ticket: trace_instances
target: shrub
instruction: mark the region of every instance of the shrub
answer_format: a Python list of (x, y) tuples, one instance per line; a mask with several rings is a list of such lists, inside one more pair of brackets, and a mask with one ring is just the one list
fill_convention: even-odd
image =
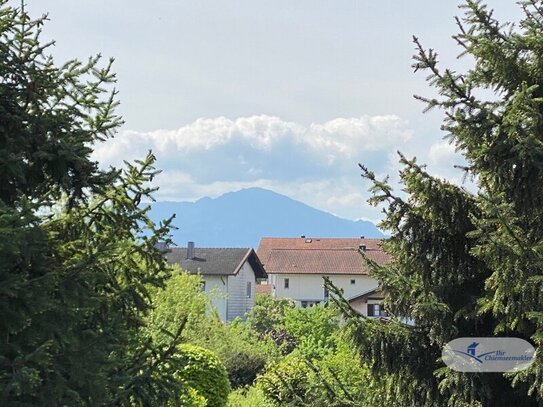
[(305, 357), (293, 354), (289, 355), (277, 363), (270, 364), (263, 375), (258, 378), (257, 385), (263, 392), (265, 396), (279, 406), (287, 405), (294, 407), (310, 406), (317, 407), (342, 407), (368, 405), (365, 392), (366, 385), (371, 382), (368, 372), (365, 368), (361, 367), (356, 355), (350, 349), (341, 352), (330, 354), (321, 359), (311, 360)]
[(266, 363), (266, 357), (257, 352), (240, 350), (227, 356), (229, 356), (225, 361), (225, 366), (227, 370), (230, 383), (233, 388), (238, 388), (244, 386), (251, 385), (256, 378), (258, 373), (263, 369)]
[(314, 406), (319, 398), (312, 389), (313, 373), (306, 363), (301, 358), (289, 355), (277, 363), (271, 364), (263, 375), (259, 377), (257, 384), (258, 388), (262, 390), (266, 397), (278, 405), (286, 405), (296, 407), (309, 405)]
[[(179, 346), (178, 360), (185, 366), (177, 374), (179, 379), (191, 389), (195, 389), (197, 393), (205, 398), (207, 407), (221, 407), (226, 406), (230, 387), (226, 370), (224, 366), (214, 353), (198, 346), (188, 344), (184, 344)], [(181, 397), (186, 397), (186, 395), (181, 395)]]
[(228, 401), (228, 407), (273, 407), (273, 405), (266, 397), (261, 389), (252, 385), (251, 387), (241, 388), (230, 393)]
[(189, 328), (184, 332), (189, 342), (211, 350), (215, 353), (226, 367), (232, 388), (252, 384), (256, 376), (268, 361), (280, 355), (279, 351), (273, 342), (267, 338), (259, 338), (257, 334), (251, 330), (248, 324), (239, 320), (226, 324), (222, 323), (219, 319), (212, 315), (201, 320), (198, 326), (193, 329)]

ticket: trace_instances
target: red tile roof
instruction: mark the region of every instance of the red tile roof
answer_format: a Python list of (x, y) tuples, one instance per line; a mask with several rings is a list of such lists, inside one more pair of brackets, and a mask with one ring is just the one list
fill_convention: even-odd
[(255, 287), (255, 292), (256, 294), (260, 294), (271, 295), (272, 291), (272, 285), (266, 284), (256, 284)]
[[(258, 250), (259, 257), (268, 273), (286, 273), (293, 274), (297, 273), (310, 274), (368, 274), (369, 270), (363, 258), (362, 252), (370, 259), (380, 264), (391, 262), (391, 256), (381, 249), (381, 239), (347, 238), (303, 238), (262, 238)], [(365, 245), (365, 251), (360, 249)]]
[(290, 238), (285, 238), (265, 237), (261, 239), (257, 253), (262, 263), (266, 263), (272, 249), (299, 249), (303, 250), (308, 249), (359, 249), (361, 245), (365, 245), (367, 249), (381, 250), (381, 239), (351, 238), (326, 238), (312, 237)]
[(361, 254), (355, 249), (322, 249), (310, 250), (288, 249), (273, 249), (271, 252), (265, 267), (267, 273), (312, 274), (368, 274), (367, 267), (364, 262)]

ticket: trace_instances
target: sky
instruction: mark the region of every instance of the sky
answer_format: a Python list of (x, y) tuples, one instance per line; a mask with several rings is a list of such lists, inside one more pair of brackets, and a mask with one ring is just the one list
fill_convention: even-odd
[[(413, 73), (411, 66), (415, 51), (411, 36), (416, 35), (425, 47), (437, 50), (442, 66), (464, 71), (471, 66), (470, 58), (456, 59), (459, 50), (451, 36), (458, 31), (453, 17), (462, 15), (458, 1), (412, 0), (408, 2), (395, 0), (249, 0), (209, 1), (155, 0), (151, 2), (119, 0), (27, 0), (29, 12), (35, 17), (47, 12), (50, 20), (43, 28), (43, 40), (56, 40), (51, 52), (59, 63), (75, 58), (83, 59), (99, 53), (106, 58), (113, 57), (120, 103), (118, 112), (126, 121), (113, 139), (97, 146), (93, 157), (104, 166), (121, 165), (123, 161), (143, 158), (148, 150), (153, 150), (162, 173), (155, 180), (160, 189), (155, 195), (157, 200), (189, 201), (255, 186), (269, 189), (345, 218), (379, 221), (381, 212), (367, 204), (369, 183), (360, 177), (359, 162), (381, 177), (388, 174), (396, 181), (399, 168), (397, 150), (428, 165), (429, 172), (461, 185), (462, 173), (453, 166), (464, 162), (440, 131), (442, 112), (421, 113), (425, 106), (412, 95), (434, 96), (434, 92), (425, 82), (425, 73)], [(521, 13), (513, 1), (488, 0), (487, 4), (501, 21), (516, 21)]]

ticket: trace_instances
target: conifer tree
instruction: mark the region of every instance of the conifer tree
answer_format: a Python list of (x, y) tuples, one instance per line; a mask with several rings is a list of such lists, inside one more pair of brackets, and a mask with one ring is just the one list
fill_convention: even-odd
[(23, 7), (15, 8), (0, 0), (0, 406), (161, 405), (178, 400), (180, 389), (171, 372), (177, 368), (174, 355), (182, 325), (173, 334), (170, 342), (157, 347), (141, 327), (151, 305), (147, 290), (149, 286), (160, 286), (168, 271), (162, 255), (154, 245), (167, 237), (169, 222), (154, 225), (138, 203), (154, 191), (148, 185), (155, 174), (152, 155), (121, 172), (113, 169), (103, 172), (90, 157), (93, 145), (112, 136), (122, 121), (113, 113), (117, 104), (111, 62), (102, 67), (99, 55), (83, 63), (72, 60), (59, 67), (46, 53), (50, 44), (41, 44), (39, 35), (46, 18), (31, 20)]
[[(381, 181), (368, 169), (361, 165), (362, 175), (373, 182), (371, 203), (384, 205), (385, 220), (380, 225), (392, 235), (384, 248), (393, 255), (393, 263), (386, 266), (371, 264), (374, 276), (380, 280), (386, 294), (385, 305), (394, 318), (387, 324), (357, 317), (343, 304), (353, 326), (353, 337), (365, 360), (382, 381), (390, 405), (415, 406), (451, 405), (480, 406), (541, 405), (543, 399), (543, 251), (543, 2), (534, 0), (520, 2), (524, 15), (518, 26), (498, 22), (488, 8), (479, 1), (467, 0), (463, 6), (464, 17), (457, 20), (459, 32), (454, 38), (463, 53), (474, 58), (474, 66), (463, 74), (440, 68), (436, 51), (424, 49), (416, 37), (414, 70), (427, 72), (430, 85), (440, 94), (435, 98), (416, 97), (425, 103), (427, 109), (441, 108), (445, 115), (442, 128), (451, 142), (467, 161), (466, 175), (472, 178), (477, 187), (476, 194), (433, 176), (415, 161), (400, 155), (402, 187), (408, 197), (396, 195), (386, 179)], [(442, 347), (453, 338), (470, 336), (512, 336), (528, 340), (538, 349), (535, 362), (529, 369), (518, 373), (458, 373), (446, 368), (440, 359)], [(416, 326), (407, 326), (400, 321), (404, 317), (413, 318)]]

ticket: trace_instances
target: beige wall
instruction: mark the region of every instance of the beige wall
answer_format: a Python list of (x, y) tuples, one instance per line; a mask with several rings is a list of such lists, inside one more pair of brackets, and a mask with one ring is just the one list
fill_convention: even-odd
[(366, 298), (358, 299), (355, 301), (350, 302), (351, 307), (355, 310), (362, 315), (367, 316), (367, 305), (370, 304), (379, 304), (383, 301), (382, 300), (376, 299), (372, 299), (370, 295), (370, 299)]
[[(280, 298), (290, 298), (294, 300), (299, 304), (303, 301), (324, 301), (323, 275), (311, 274), (270, 274), (270, 283), (274, 285), (273, 295)], [(328, 275), (334, 285), (344, 290), (344, 297), (348, 299), (375, 288), (379, 285), (376, 280), (366, 275), (360, 275)], [(289, 278), (289, 288), (285, 289), (285, 279)], [(354, 280), (354, 284), (351, 284), (351, 280)]]

